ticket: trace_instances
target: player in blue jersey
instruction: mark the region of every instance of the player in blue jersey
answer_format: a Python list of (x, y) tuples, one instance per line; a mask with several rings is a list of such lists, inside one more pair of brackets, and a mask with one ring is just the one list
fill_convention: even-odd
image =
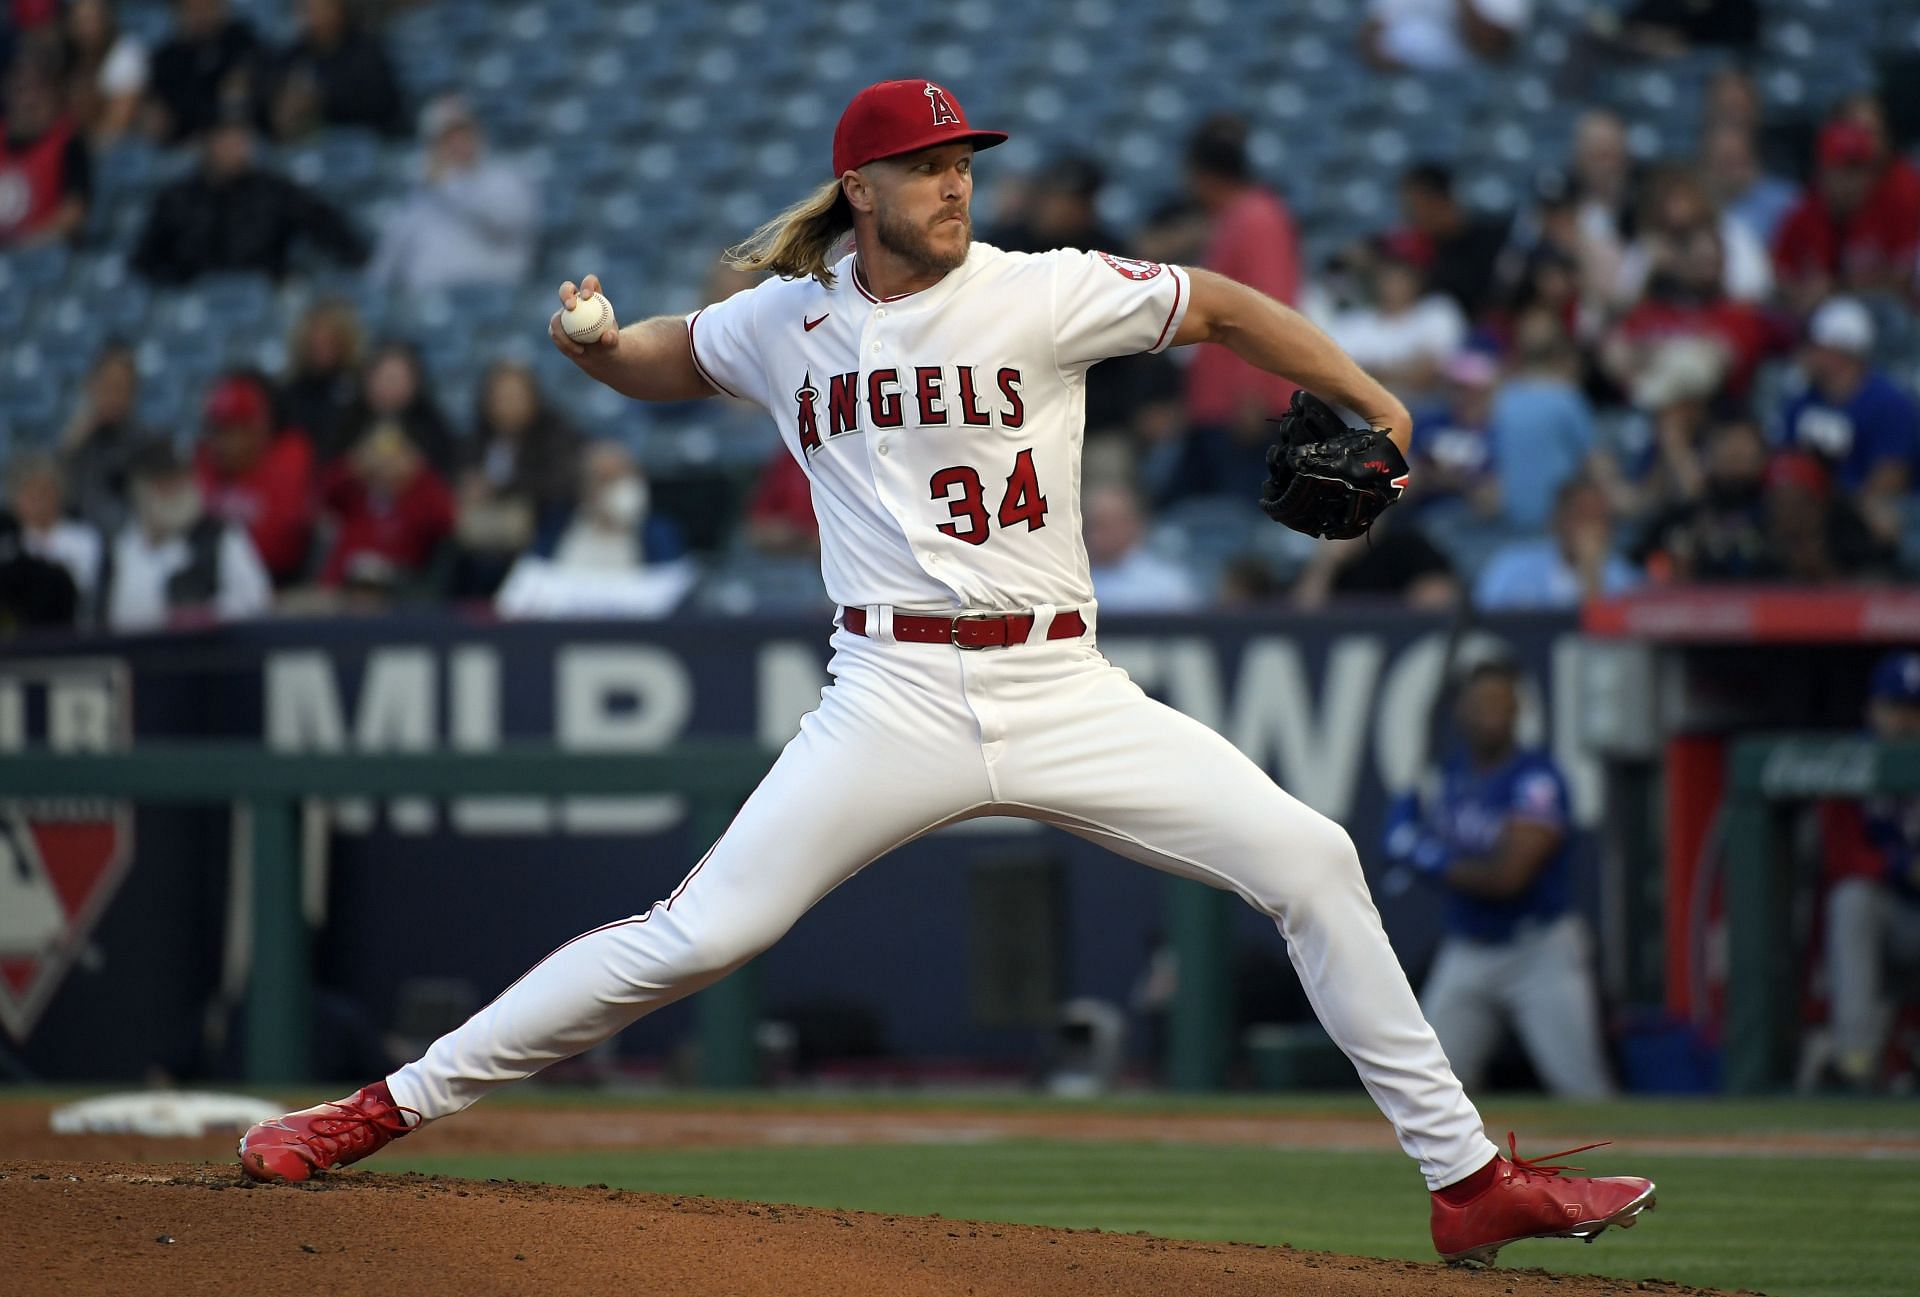
[(1572, 907), (1571, 828), (1567, 782), (1546, 752), (1519, 747), (1516, 734), (1519, 704), (1517, 669), (1502, 660), (1476, 664), (1461, 685), (1455, 716), (1462, 743), (1445, 761), (1436, 797), (1410, 792), (1395, 801), (1387, 820), (1386, 851), (1390, 859), (1430, 880), (1445, 892), (1446, 933), (1422, 995), (1422, 1007), (1458, 1077), (1469, 1087), (1478, 1084), (1508, 1025), (1516, 1031), (1541, 1081), (1556, 1095), (1604, 1097), (1612, 1088), (1603, 1049), (1587, 927)]
[[(1832, 1079), (1851, 1089), (1873, 1089), (1880, 1081), (1880, 1050), (1891, 1014), (1883, 989), (1889, 967), (1913, 973), (1920, 968), (1920, 797), (1908, 795), (1824, 803), (1821, 808), (1822, 834), (1831, 876), (1839, 876), (1827, 898), (1826, 971), (1833, 1042)], [(1908, 650), (1889, 655), (1878, 664), (1870, 689), (1868, 719), (1873, 736), (1887, 740), (1920, 740), (1920, 652)]]

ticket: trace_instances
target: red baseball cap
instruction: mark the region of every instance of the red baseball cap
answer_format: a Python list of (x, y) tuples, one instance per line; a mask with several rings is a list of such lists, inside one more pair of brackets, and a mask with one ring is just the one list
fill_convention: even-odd
[(970, 141), (977, 150), (991, 147), (1008, 139), (1006, 132), (971, 129), (959, 103), (949, 92), (932, 81), (911, 79), (875, 83), (857, 93), (839, 118), (833, 138), (833, 166), (836, 177), (876, 160), (950, 142)]
[(1822, 167), (1870, 164), (1876, 160), (1878, 152), (1877, 140), (1871, 130), (1859, 122), (1848, 120), (1836, 120), (1824, 127), (1819, 136), (1817, 149), (1819, 162)]
[(211, 426), (219, 426), (250, 422), (268, 417), (270, 407), (267, 394), (259, 383), (251, 378), (236, 375), (221, 379), (209, 391), (204, 404), (203, 415), (205, 423)]

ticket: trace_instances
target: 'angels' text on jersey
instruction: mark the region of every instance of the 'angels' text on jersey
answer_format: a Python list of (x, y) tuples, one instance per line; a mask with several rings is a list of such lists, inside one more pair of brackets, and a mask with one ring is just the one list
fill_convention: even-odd
[(1024, 425), (1024, 406), (1020, 394), (1022, 379), (1019, 369), (1003, 366), (995, 371), (977, 366), (918, 365), (905, 377), (896, 367), (877, 368), (863, 375), (855, 371), (832, 375), (823, 394), (809, 371), (795, 394), (798, 441), (805, 451), (818, 450), (823, 438), (874, 428), (903, 427), (910, 401), (920, 427), (941, 426), (954, 422), (966, 426), (1017, 429)]
[(832, 289), (811, 279), (769, 280), (688, 317), (694, 363), (717, 390), (761, 406), (810, 480), (828, 595), (843, 606), (986, 610), (1087, 605), (1093, 596), (1080, 525), (1079, 493), (1087, 369), (1102, 359), (1168, 346), (1191, 298), (1187, 275), (1179, 268), (1072, 250), (1033, 255), (1008, 253), (976, 242), (964, 264), (924, 291), (882, 299), (865, 289), (850, 254), (838, 264)]

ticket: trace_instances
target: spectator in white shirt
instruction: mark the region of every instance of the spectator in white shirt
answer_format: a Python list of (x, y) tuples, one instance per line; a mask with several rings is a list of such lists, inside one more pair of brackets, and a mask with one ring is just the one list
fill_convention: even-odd
[(130, 471), (133, 516), (113, 542), (106, 576), (105, 621), (115, 631), (147, 630), (198, 617), (225, 621), (259, 615), (268, 609), (273, 594), (270, 578), (245, 530), (206, 514), (191, 466), (166, 443), (153, 443), (137, 453)]
[(1083, 528), (1096, 598), (1101, 609), (1110, 612), (1173, 612), (1197, 608), (1203, 601), (1203, 594), (1193, 575), (1183, 565), (1145, 548), (1146, 524), (1141, 498), (1126, 485), (1111, 483), (1088, 488), (1083, 503)]
[(39, 450), (17, 453), (9, 465), (7, 477), (8, 503), (18, 527), (17, 544), (25, 552), (65, 568), (73, 580), (82, 609), (91, 606), (98, 584), (102, 547), (100, 534), (88, 524), (66, 517), (64, 480), (55, 457)]
[(423, 177), (413, 191), (385, 220), (369, 274), (376, 283), (406, 292), (465, 284), (518, 285), (529, 276), (536, 250), (539, 218), (534, 185), (520, 166), (488, 155), (480, 127), (463, 100), (448, 94), (430, 102), (421, 114), (421, 133), (425, 152)]
[(1532, 0), (1369, 0), (1362, 35), (1362, 52), (1371, 65), (1386, 70), (1442, 71), (1467, 67), (1475, 60), (1500, 61), (1510, 56), (1518, 35), (1530, 23)]
[(69, 102), (96, 145), (103, 145), (123, 135), (132, 125), (147, 88), (149, 76), (149, 52), (139, 37), (120, 28), (109, 0), (72, 0), (66, 7), (62, 33), (69, 87)]
[(1451, 296), (1430, 290), (1425, 272), (1405, 246), (1390, 240), (1372, 251), (1369, 268), (1370, 303), (1337, 314), (1327, 322), (1327, 332), (1360, 364), (1391, 390), (1410, 402), (1437, 389), (1440, 366), (1463, 347), (1469, 326), (1461, 307)]

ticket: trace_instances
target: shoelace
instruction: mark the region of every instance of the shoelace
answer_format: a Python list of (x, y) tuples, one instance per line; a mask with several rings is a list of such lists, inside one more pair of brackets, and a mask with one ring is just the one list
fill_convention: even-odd
[(1556, 1176), (1565, 1171), (1585, 1171), (1581, 1166), (1554, 1164), (1553, 1159), (1574, 1155), (1606, 1146), (1612, 1141), (1603, 1141), (1529, 1159), (1518, 1155), (1515, 1133), (1509, 1130), (1510, 1163), (1518, 1173), (1528, 1176), (1549, 1177)]
[(337, 1109), (340, 1116), (316, 1116), (309, 1125), (308, 1143), (325, 1142), (330, 1153), (345, 1148), (355, 1148), (370, 1143), (374, 1134), (381, 1133), (391, 1138), (404, 1133), (411, 1128), (403, 1115), (410, 1113), (417, 1119), (420, 1115), (414, 1110), (398, 1106), (382, 1111), (369, 1111), (355, 1106), (334, 1103), (327, 1106)]

